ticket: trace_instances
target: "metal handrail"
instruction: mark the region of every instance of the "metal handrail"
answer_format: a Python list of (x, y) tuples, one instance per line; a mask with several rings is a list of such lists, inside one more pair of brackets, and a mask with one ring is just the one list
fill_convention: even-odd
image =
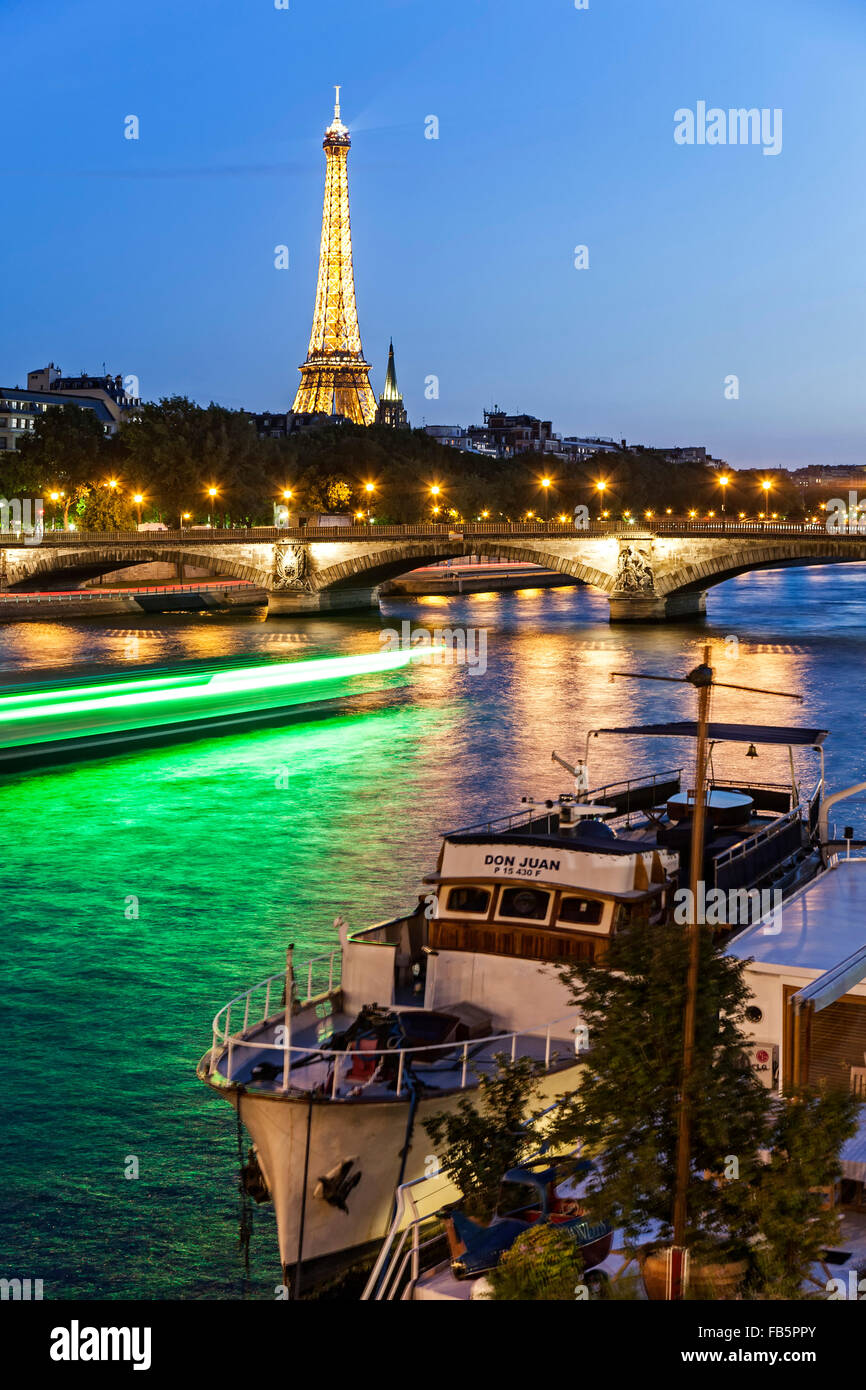
[[(221, 1051), (227, 1053), (225, 1080), (231, 1084), (233, 1077), (232, 1059), (236, 1048), (278, 1053), (283, 1061), (283, 1092), (288, 1091), (293, 1057), (326, 1061), (333, 1066), (331, 1098), (336, 1099), (340, 1082), (340, 1062), (347, 1058), (356, 1059), (356, 1054), (344, 1050), (323, 1048), (317, 1045), (297, 1046), (287, 1040), (281, 1044), (243, 1037), (249, 1028), (250, 1006), (254, 993), (266, 987), (265, 1010), (254, 1026), (260, 1027), (289, 1009), (286, 1003), (273, 1015), (268, 1013), (271, 989), (274, 981), (286, 982), (286, 971), (280, 971), (229, 1001), (215, 1016), (212, 1025), (213, 1042), (210, 1058), (209, 1074), (212, 1078), (217, 1070), (218, 1057)], [(365, 1061), (387, 1056), (399, 1058), (396, 1098), (402, 1095), (406, 1058), (411, 1059), (421, 1054), (450, 1053), (462, 1047), (460, 1089), (466, 1088), (470, 1062), (470, 1050), (500, 1042), (511, 1044), (511, 1061), (516, 1060), (519, 1037), (545, 1037), (544, 1068), (549, 1068), (551, 1061), (552, 1029), (563, 1022), (571, 1023), (571, 1032), (575, 1032), (574, 1015), (570, 1014), (525, 1028), (485, 1037), (405, 1048), (384, 1048), (365, 1050), (362, 1055)], [(242, 1003), (244, 1007), (243, 1025), (236, 1033), (231, 1031), (231, 1010)], [(300, 1007), (333, 993), (333, 964), (328, 989), (320, 995), (308, 995)], [(340, 954), (337, 948), (330, 957)]]
[[(592, 789), (585, 794), (587, 803), (594, 803), (603, 806), (607, 797), (640, 788), (653, 786), (680, 776), (683, 771), (679, 768), (664, 772), (648, 774), (642, 777), (628, 779)], [(512, 830), (515, 826), (545, 819), (545, 812), (536, 804), (504, 816), (478, 822), (468, 826), (441, 832), (443, 837), (470, 833), (483, 830), (488, 833), (494, 833), (494, 827)], [(611, 822), (626, 818), (630, 813), (625, 810), (607, 818)], [(550, 808), (546, 813), (549, 831), (552, 818), (558, 814), (558, 808)]]
[[(391, 1301), (410, 1258), (412, 1263), (412, 1283), (416, 1281), (420, 1273), (420, 1251), (438, 1241), (438, 1235), (421, 1242), (419, 1236), (420, 1224), (434, 1216), (435, 1211), (423, 1217), (419, 1212), (413, 1188), (431, 1181), (430, 1177), (421, 1177), (399, 1185), (396, 1192), (395, 1211), (390, 1228), (360, 1297), (362, 1301)], [(445, 1192), (453, 1185), (447, 1180), (439, 1191)], [(409, 1250), (404, 1249), (410, 1239), (411, 1243)], [(403, 1225), (408, 1214), (410, 1220)]]
[(760, 844), (773, 838), (796, 822), (802, 825), (805, 813), (808, 817), (808, 806), (801, 803), (789, 811), (745, 839), (713, 858), (714, 867), (717, 875), (719, 868), (732, 862), (750, 852)]
[(125, 531), (107, 532), (46, 530), (40, 538), (16, 532), (0, 532), (0, 543), (5, 545), (40, 546), (61, 546), (95, 542), (128, 544), (133, 543), (146, 547), (158, 546), (164, 542), (213, 543), (252, 540), (316, 539), (337, 541), (347, 538), (403, 538), (436, 536), (441, 538), (533, 536), (611, 536), (648, 534), (660, 536), (718, 535), (732, 537), (801, 535), (818, 537), (829, 534), (834, 539), (864, 540), (864, 533), (848, 530), (828, 533), (826, 523), (741, 521), (678, 521), (635, 518), (633, 525), (619, 519), (606, 522), (593, 521), (578, 527), (572, 522), (456, 522), (450, 525), (437, 523), (346, 525), (317, 525), (286, 527), (176, 528), (152, 532)]

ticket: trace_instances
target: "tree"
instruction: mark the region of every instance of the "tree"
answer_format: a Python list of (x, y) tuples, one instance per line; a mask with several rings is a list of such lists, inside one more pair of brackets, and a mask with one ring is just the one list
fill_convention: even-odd
[[(677, 1127), (683, 1053), (683, 1023), (688, 953), (686, 928), (670, 922), (654, 922), (638, 917), (610, 940), (606, 957), (561, 968), (589, 1032), (590, 1054), (579, 1088), (554, 1117), (552, 1129), (556, 1139), (573, 1145), (582, 1140), (597, 1163), (589, 1200), (590, 1208), (624, 1230), (627, 1241), (635, 1244), (650, 1222), (658, 1222), (662, 1240), (671, 1238)], [(689, 1228), (686, 1242), (693, 1248), (725, 1241), (741, 1254), (744, 1238), (740, 1221), (733, 1230), (729, 1183), (714, 1180), (735, 1165), (742, 1181), (753, 1172), (768, 1129), (769, 1094), (754, 1076), (744, 1053), (743, 1014), (750, 993), (744, 978), (745, 964), (725, 953), (709, 931), (702, 931), (698, 1003), (692, 1083), (692, 1174), (688, 1202)]]
[[(744, 962), (726, 953), (711, 931), (702, 930), (692, 1086), (692, 1161), (686, 1242), (696, 1256), (712, 1254), (748, 1259), (751, 1291), (777, 1297), (794, 1296), (819, 1253), (837, 1235), (833, 1212), (823, 1211), (820, 1191), (839, 1176), (839, 1149), (856, 1128), (857, 1100), (844, 1093), (817, 1094), (806, 1090), (777, 1101), (754, 1076), (745, 1055), (744, 1010), (750, 998)], [(663, 1243), (671, 1238), (688, 946), (685, 927), (638, 918), (611, 939), (606, 957), (561, 968), (589, 1032), (588, 1064), (579, 1088), (555, 1114), (550, 1133), (554, 1142), (584, 1143), (597, 1165), (586, 1198), (590, 1211), (622, 1228), (632, 1246), (653, 1222)]]
[(178, 518), (183, 511), (201, 509), (204, 484), (203, 479), (206, 456), (205, 412), (187, 397), (173, 396), (142, 405), (135, 417), (122, 427), (120, 441), (125, 463), (124, 471), (157, 507)]
[(81, 519), (82, 529), (90, 531), (114, 531), (137, 530), (137, 513), (128, 496), (117, 489), (101, 487), (92, 490), (86, 500)]
[(538, 1097), (539, 1067), (529, 1059), (519, 1058), (513, 1062), (502, 1053), (495, 1057), (497, 1070), (492, 1076), (481, 1075), (475, 1105), (464, 1095), (453, 1112), (439, 1112), (423, 1123), (436, 1148), (445, 1146), (439, 1157), (440, 1168), (445, 1171), (464, 1196), (468, 1212), (479, 1217), (488, 1217), (496, 1203), (504, 1173), (531, 1152), (537, 1151), (541, 1138), (536, 1117), (526, 1118), (530, 1105)]
[(525, 1234), (520, 1235), (511, 1247), (503, 1253), (497, 1265), (488, 1276), (493, 1291), (492, 1298), (497, 1301), (575, 1301), (577, 1286), (583, 1282), (584, 1266), (579, 1247), (574, 1239), (562, 1228), (549, 1223), (532, 1226)]
[(768, 1143), (769, 1161), (758, 1168), (749, 1187), (742, 1193), (744, 1225), (759, 1233), (753, 1247), (755, 1290), (764, 1296), (783, 1299), (798, 1297), (811, 1267), (839, 1238), (838, 1210), (826, 1201), (822, 1189), (831, 1189), (841, 1174), (839, 1151), (856, 1130), (860, 1101), (850, 1093), (837, 1090), (820, 1093), (806, 1088), (781, 1106), (775, 1117)]
[(50, 407), (36, 419), (34, 427), (19, 443), (20, 466), (29, 471), (33, 478), (39, 477), (39, 487), (47, 493), (53, 490), (62, 493), (64, 526), (68, 525), (70, 507), (80, 501), (90, 488), (101, 481), (108, 455), (108, 447), (104, 428), (95, 411), (89, 408), (67, 405)]

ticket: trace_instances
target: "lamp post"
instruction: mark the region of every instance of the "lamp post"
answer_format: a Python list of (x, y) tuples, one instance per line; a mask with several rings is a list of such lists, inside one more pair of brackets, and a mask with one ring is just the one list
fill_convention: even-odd
[(140, 527), (142, 523), (142, 506), (144, 499), (144, 495), (138, 492), (133, 495), (133, 501), (137, 508), (138, 520), (138, 526)]
[(434, 517), (439, 515), (440, 509), (438, 502), (441, 492), (441, 488), (438, 484), (430, 485), (430, 493), (432, 501), (432, 506), (431, 513)]
[(728, 475), (722, 475), (719, 479), (719, 484), (722, 490), (722, 499), (721, 510), (724, 516), (726, 509), (726, 489), (730, 481)]
[(548, 524), (549, 520), (549, 490), (551, 486), (551, 480), (548, 476), (541, 479), (541, 485), (544, 491), (545, 517), (545, 524)]
[(218, 495), (218, 489), (214, 486), (212, 486), (207, 489), (207, 494), (210, 499), (208, 517), (208, 525), (211, 526), (212, 522), (212, 514), (211, 510), (214, 501)]
[(372, 499), (372, 495), (375, 490), (375, 484), (368, 482), (364, 484), (364, 489), (367, 496), (367, 505), (366, 516), (368, 527), (371, 523), (371, 515), (370, 506)]
[(60, 495), (59, 491), (53, 491), (48, 495), (53, 504), (52, 517), (52, 530), (56, 529), (56, 515), (57, 505), (60, 499)]
[(762, 481), (761, 486), (764, 492), (765, 500), (765, 513), (769, 511), (770, 497), (770, 493), (772, 486), (772, 482), (767, 479)]
[[(604, 494), (607, 487), (607, 481), (601, 480), (596, 482), (596, 489), (599, 493), (599, 502), (603, 507), (604, 499)], [(602, 510), (600, 518), (601, 520), (605, 514)]]

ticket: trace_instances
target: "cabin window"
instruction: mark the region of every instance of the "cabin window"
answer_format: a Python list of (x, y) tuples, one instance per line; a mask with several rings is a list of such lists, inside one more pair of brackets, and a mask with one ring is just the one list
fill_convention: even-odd
[(568, 896), (563, 897), (558, 915), (558, 920), (574, 924), (598, 925), (601, 921), (603, 913), (603, 905), (601, 901)]
[(502, 890), (499, 903), (499, 917), (537, 921), (545, 921), (547, 918), (551, 893), (525, 887), (513, 887)]
[(446, 908), (450, 911), (473, 914), (486, 915), (490, 901), (490, 892), (482, 888), (471, 886), (451, 887), (448, 896)]

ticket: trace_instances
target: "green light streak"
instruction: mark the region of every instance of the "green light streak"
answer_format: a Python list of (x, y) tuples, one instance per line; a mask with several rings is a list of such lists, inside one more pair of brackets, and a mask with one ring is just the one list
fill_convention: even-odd
[(18, 721), (22, 728), (37, 720), (57, 720), (103, 714), (114, 724), (118, 718), (159, 709), (160, 719), (193, 717), (196, 711), (188, 712), (190, 702), (203, 702), (202, 714), (218, 713), (217, 701), (234, 710), (277, 703), (281, 693), (304, 687), (406, 668), (416, 654), (408, 649), (361, 655), (317, 658), (292, 663), (260, 665), (210, 673), (147, 678), (0, 697), (0, 725)]

